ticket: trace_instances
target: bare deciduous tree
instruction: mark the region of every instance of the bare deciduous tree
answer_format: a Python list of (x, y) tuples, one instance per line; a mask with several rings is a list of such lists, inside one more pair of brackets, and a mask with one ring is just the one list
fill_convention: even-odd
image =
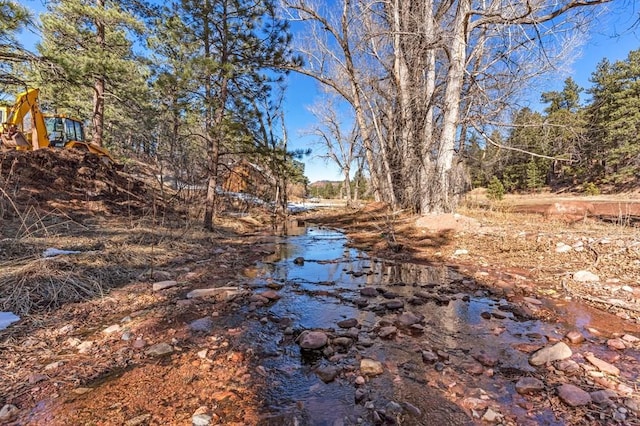
[(576, 36), (587, 30), (598, 9), (592, 7), (612, 0), (427, 0), (420, 2), (357, 0), (342, 0), (339, 14), (332, 12), (335, 8), (304, 0), (283, 0), (291, 18), (307, 25), (306, 37), (300, 40), (298, 50), (306, 59), (306, 66), (298, 71), (311, 76), (344, 98), (353, 108), (377, 197), (397, 207), (423, 212), (448, 212), (453, 210), (464, 187), (464, 172), (459, 151), (464, 142), (467, 127), (480, 128), (499, 117), (529, 81), (561, 63), (578, 44)]

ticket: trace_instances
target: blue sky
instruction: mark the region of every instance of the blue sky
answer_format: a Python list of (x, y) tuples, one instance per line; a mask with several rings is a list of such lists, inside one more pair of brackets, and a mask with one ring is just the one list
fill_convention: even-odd
[[(584, 89), (590, 87), (589, 78), (597, 63), (606, 57), (612, 62), (626, 58), (630, 50), (640, 49), (640, 29), (631, 29), (636, 20), (640, 19), (640, 5), (634, 0), (614, 0), (609, 5), (610, 11), (602, 15), (594, 25), (588, 41), (584, 45), (580, 55), (574, 58), (568, 73), (551, 76), (538, 87), (530, 87), (531, 99), (526, 100), (535, 108), (539, 106), (538, 102), (541, 91), (562, 90), (563, 80), (570, 76)], [(285, 106), (285, 119), (289, 135), (291, 149), (312, 148), (313, 153), (303, 159), (305, 166), (305, 173), (311, 182), (322, 180), (338, 180), (342, 178), (335, 166), (321, 158), (321, 148), (313, 143), (313, 139), (303, 134), (315, 123), (314, 117), (307, 109), (318, 97), (317, 85), (314, 80), (291, 72), (288, 79), (288, 87)], [(43, 0), (22, 0), (19, 2), (31, 9), (36, 15), (44, 10)], [(32, 49), (39, 37), (36, 33), (26, 31), (21, 37), (23, 44)]]

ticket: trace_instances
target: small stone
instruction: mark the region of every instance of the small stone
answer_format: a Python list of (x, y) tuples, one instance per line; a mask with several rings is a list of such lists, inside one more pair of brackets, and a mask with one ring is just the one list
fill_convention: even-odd
[(333, 339), (333, 344), (340, 347), (347, 348), (352, 345), (352, 339), (348, 337), (340, 337)]
[(590, 272), (585, 270), (581, 270), (574, 273), (573, 276), (574, 281), (581, 282), (596, 282), (600, 281), (600, 278), (596, 275)]
[(68, 324), (60, 328), (55, 332), (60, 335), (64, 335), (68, 334), (72, 331), (74, 330), (74, 326), (70, 324)]
[(517, 392), (524, 395), (536, 393), (544, 390), (544, 385), (542, 381), (533, 377), (524, 377), (519, 379), (515, 386)]
[(482, 420), (487, 422), (492, 423), (496, 422), (500, 417), (503, 417), (498, 413), (497, 413), (490, 408), (487, 408), (487, 409), (483, 416), (482, 415)]
[(161, 281), (153, 283), (152, 288), (154, 292), (163, 290), (177, 286), (177, 281), (173, 280), (167, 280), (165, 281)]
[(585, 337), (578, 331), (574, 330), (568, 332), (565, 337), (569, 340), (569, 342), (573, 344), (577, 344), (581, 343), (585, 341)]
[(636, 343), (640, 341), (640, 339), (632, 335), (626, 334), (622, 336), (622, 340), (623, 340), (626, 342), (632, 343)]
[(145, 347), (146, 346), (146, 342), (144, 339), (140, 338), (139, 338), (135, 340), (132, 345), (134, 349), (141, 349)]
[(422, 415), (421, 410), (417, 407), (406, 401), (401, 404), (406, 412), (414, 416), (419, 417)]
[(132, 339), (133, 338), (133, 334), (131, 331), (127, 331), (123, 333), (121, 337), (121, 340), (126, 341), (128, 341)]
[(492, 367), (496, 366), (498, 362), (498, 358), (495, 356), (484, 352), (480, 352), (476, 354), (475, 353), (474, 357), (479, 363), (486, 367)]
[(594, 403), (608, 405), (613, 404), (610, 398), (615, 398), (617, 397), (616, 393), (610, 390), (607, 389), (595, 391), (590, 393), (591, 398)]
[(57, 361), (46, 365), (44, 368), (44, 370), (53, 370), (58, 368), (65, 364), (64, 363), (63, 361)]
[(118, 332), (121, 330), (121, 326), (117, 324), (113, 325), (112, 325), (103, 330), (103, 333), (107, 334), (111, 334), (117, 332)]
[(488, 320), (492, 318), (492, 316), (490, 312), (483, 311), (485, 312), (481, 312), (480, 316), (484, 319)]
[(567, 359), (565, 360), (561, 360), (557, 362), (556, 362), (555, 366), (558, 370), (570, 375), (576, 373), (580, 371), (580, 365), (576, 362), (572, 360)]
[(393, 310), (397, 309), (401, 309), (404, 307), (404, 303), (400, 300), (391, 300), (383, 304), (388, 309)]
[(633, 287), (627, 286), (629, 285), (625, 285), (621, 287), (622, 290), (626, 292), (633, 293), (634, 291)]
[(529, 359), (529, 363), (535, 366), (539, 366), (553, 361), (566, 359), (571, 357), (573, 353), (566, 343), (561, 341), (552, 346), (548, 346), (539, 350), (532, 354)]
[(206, 359), (208, 351), (207, 349), (204, 349), (198, 352), (197, 353), (198, 358), (202, 359)]
[(604, 373), (616, 376), (620, 375), (620, 371), (618, 368), (611, 364), (594, 356), (593, 354), (588, 353), (584, 355), (584, 358)]
[(327, 334), (321, 331), (304, 331), (300, 336), (299, 340), (299, 344), (302, 349), (312, 350), (319, 349), (325, 346), (328, 342), (328, 338)]
[(238, 287), (218, 287), (216, 288), (195, 289), (188, 293), (186, 297), (189, 299), (198, 298), (206, 298), (210, 297), (215, 298), (219, 298), (226, 301), (230, 301), (246, 293), (245, 291)]
[(195, 426), (207, 426), (211, 425), (212, 420), (212, 416), (208, 414), (197, 414), (192, 416), (192, 425)]
[(85, 341), (81, 343), (75, 348), (79, 351), (77, 352), (83, 354), (90, 352), (95, 342), (91, 341)]
[(374, 297), (378, 296), (378, 292), (375, 288), (371, 287), (365, 287), (360, 290), (360, 294), (363, 296), (368, 297)]
[(390, 401), (386, 406), (385, 408), (385, 412), (394, 415), (400, 414), (402, 411), (402, 406), (394, 401)]
[(388, 326), (386, 327), (382, 327), (379, 332), (378, 334), (381, 338), (385, 339), (389, 339), (393, 337), (397, 334), (398, 329), (394, 326)]
[(212, 318), (208, 317), (204, 317), (193, 321), (189, 323), (188, 327), (191, 332), (198, 333), (210, 333), (213, 329), (214, 323)]
[(612, 349), (617, 350), (622, 350), (626, 349), (625, 341), (624, 340), (619, 338), (614, 338), (616, 339), (610, 339), (607, 341), (607, 345)]
[(358, 324), (358, 320), (354, 318), (350, 318), (348, 319), (342, 320), (337, 322), (338, 327), (345, 329), (350, 329), (348, 328), (356, 327)]
[(431, 351), (429, 350), (425, 350), (423, 351), (422, 352), (422, 358), (423, 362), (427, 364), (431, 364), (435, 363), (439, 359), (437, 355)]
[(361, 388), (359, 388), (355, 390), (355, 394), (354, 397), (356, 402), (360, 402), (361, 401), (366, 397), (368, 393), (365, 389)]
[(0, 410), (0, 422), (9, 422), (16, 418), (19, 413), (19, 409), (14, 405), (10, 404), (5, 404)]
[(357, 386), (361, 386), (365, 384), (366, 382), (365, 378), (362, 376), (357, 376), (354, 382)]
[(29, 376), (28, 380), (29, 384), (35, 384), (48, 379), (49, 378), (45, 375), (36, 373)]
[(401, 327), (410, 327), (421, 322), (422, 318), (410, 312), (405, 312), (397, 316), (396, 323), (396, 324)]
[(462, 366), (467, 373), (474, 375), (481, 375), (484, 371), (484, 369), (482, 365), (476, 362), (468, 362), (462, 365)]
[(465, 249), (456, 249), (453, 254), (453, 256), (457, 256), (468, 255), (469, 253), (469, 251)]
[(325, 367), (321, 367), (317, 369), (315, 371), (318, 376), (323, 382), (327, 383), (332, 382), (336, 378), (339, 373), (339, 369), (334, 366), (329, 366)]
[(302, 257), (296, 257), (293, 261), (294, 264), (299, 265), (304, 265), (305, 259)]
[(271, 301), (277, 300), (281, 298), (281, 297), (276, 291), (272, 290), (268, 290), (261, 293), (259, 295)]
[(158, 343), (148, 348), (145, 352), (149, 356), (156, 357), (160, 357), (165, 356), (171, 354), (174, 350), (170, 344), (166, 343)]
[(362, 375), (370, 376), (374, 376), (382, 374), (384, 370), (383, 371), (382, 363), (368, 358), (363, 358), (360, 362), (360, 371)]
[(559, 386), (557, 390), (559, 398), (568, 405), (573, 406), (571, 407), (586, 405), (592, 402), (591, 397), (589, 393), (574, 385), (570, 384), (564, 384)]
[(572, 247), (564, 243), (560, 242), (561, 243), (557, 243), (555, 251), (557, 253), (566, 253), (572, 251), (573, 249)]
[(82, 395), (90, 392), (93, 390), (92, 388), (82, 387), (78, 388), (76, 388), (72, 390), (72, 392), (78, 395)]
[(126, 425), (124, 426), (139, 426), (144, 424), (148, 422), (148, 421), (151, 417), (151, 414), (143, 414), (126, 421), (124, 424)]

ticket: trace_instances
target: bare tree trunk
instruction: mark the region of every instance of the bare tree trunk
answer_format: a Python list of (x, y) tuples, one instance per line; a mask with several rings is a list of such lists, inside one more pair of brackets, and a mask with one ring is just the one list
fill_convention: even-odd
[[(104, 119), (104, 105), (105, 79), (103, 75), (99, 75), (94, 79), (93, 96), (92, 127), (92, 142), (100, 146), (103, 145)], [(101, 18), (96, 18), (95, 24), (96, 26), (96, 40), (98, 45), (104, 48), (106, 42), (105, 35), (105, 26)], [(96, 0), (96, 6), (101, 9), (105, 8), (104, 0)]]

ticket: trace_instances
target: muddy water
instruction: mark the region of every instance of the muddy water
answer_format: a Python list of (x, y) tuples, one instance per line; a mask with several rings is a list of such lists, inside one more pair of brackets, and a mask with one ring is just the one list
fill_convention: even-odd
[[(267, 287), (277, 289), (282, 299), (263, 307), (250, 307), (246, 314), (249, 320), (247, 338), (253, 342), (266, 384), (259, 391), (264, 400), (264, 425), (328, 425), (373, 424), (452, 425), (476, 423), (489, 406), (517, 424), (568, 424), (562, 413), (555, 412), (546, 397), (534, 405), (516, 393), (514, 384), (522, 376), (542, 376), (528, 361), (528, 355), (521, 347), (540, 347), (562, 338), (568, 329), (583, 329), (588, 325), (584, 314), (569, 316), (580, 324), (546, 323), (533, 319), (517, 305), (498, 296), (450, 267), (401, 264), (372, 259), (363, 252), (347, 247), (345, 236), (337, 231), (311, 227), (281, 241), (276, 254), (251, 272), (251, 286), (258, 292)], [(302, 353), (295, 339), (304, 330), (324, 330), (331, 339), (347, 335), (354, 343), (346, 348), (333, 345), (321, 352)], [(423, 317), (422, 327), (399, 329), (397, 335), (389, 339), (380, 339), (379, 328), (397, 323), (398, 314), (408, 311)], [(359, 386), (355, 384), (361, 357), (382, 361), (385, 372)], [(336, 379), (327, 383), (321, 381), (318, 372), (333, 366), (340, 372)], [(357, 329), (343, 330), (336, 323), (347, 318), (358, 319)], [(638, 378), (637, 363), (622, 373), (628, 381)], [(360, 292), (365, 286), (378, 289), (376, 297), (363, 298)], [(423, 362), (423, 350), (437, 354), (438, 362)], [(587, 342), (580, 349), (602, 353), (600, 345)], [(401, 301), (402, 308), (389, 309), (389, 301)]]

